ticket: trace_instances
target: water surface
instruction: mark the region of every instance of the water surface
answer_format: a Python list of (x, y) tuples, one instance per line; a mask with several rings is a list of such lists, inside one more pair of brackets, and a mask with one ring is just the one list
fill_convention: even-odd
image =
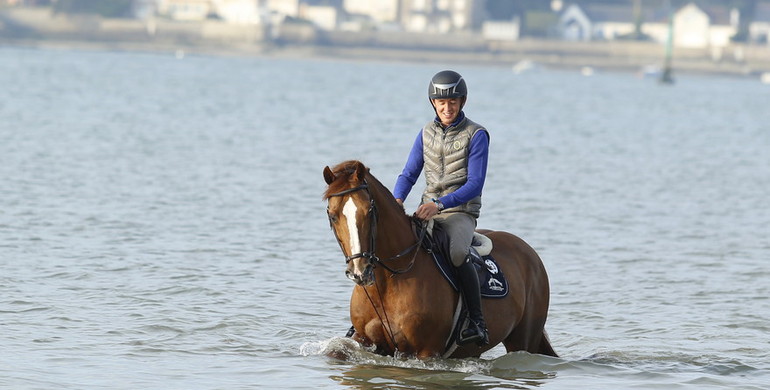
[[(182, 388), (186, 389), (315, 388), (570, 388), (763, 389), (770, 380), (769, 287), (770, 140), (767, 86), (750, 80), (680, 76), (675, 86), (663, 86), (625, 74), (600, 74), (588, 78), (572, 72), (543, 71), (518, 75), (505, 68), (457, 66), (470, 85), (467, 114), (491, 130), (491, 154), (480, 227), (511, 231), (525, 239), (540, 253), (551, 277), (552, 303), (547, 328), (560, 359), (494, 349), (480, 359), (419, 361), (376, 356), (341, 339), (349, 324), (347, 303), (352, 285), (344, 276), (344, 263), (324, 215), (322, 167), (353, 158), (363, 160), (380, 180), (391, 188), (417, 132), (432, 115), (425, 95), (428, 78), (447, 65), (187, 56), (181, 60), (170, 54), (37, 50), (0, 47), (0, 322), (1, 328), (0, 387), (24, 389), (73, 388)], [(349, 352), (349, 362), (327, 358), (330, 350)], [(414, 210), (417, 196), (413, 193), (406, 206)]]

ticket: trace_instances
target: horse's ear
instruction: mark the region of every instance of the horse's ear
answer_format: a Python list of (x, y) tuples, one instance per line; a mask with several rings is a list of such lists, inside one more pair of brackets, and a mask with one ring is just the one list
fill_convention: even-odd
[(368, 171), (368, 167), (367, 169), (361, 162), (356, 162), (356, 167), (355, 176), (358, 182), (363, 182)]
[(331, 169), (327, 166), (326, 166), (323, 171), (324, 178), (327, 185), (329, 185), (334, 182), (336, 178), (334, 174)]

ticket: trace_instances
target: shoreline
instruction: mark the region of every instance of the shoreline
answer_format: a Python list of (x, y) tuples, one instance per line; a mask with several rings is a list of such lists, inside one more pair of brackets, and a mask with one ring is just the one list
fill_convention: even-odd
[[(527, 52), (499, 52), (456, 50), (369, 47), (300, 44), (282, 45), (241, 45), (208, 43), (200, 44), (165, 42), (102, 41), (88, 40), (18, 39), (0, 39), (0, 46), (41, 49), (133, 52), (178, 55), (201, 55), (298, 59), (311, 58), (333, 60), (400, 62), (411, 63), (457, 63), (471, 65), (514, 68), (518, 64), (530, 64), (546, 68), (568, 70), (592, 70), (625, 73), (640, 73), (646, 68), (659, 68), (663, 62), (663, 54), (658, 58), (651, 58), (647, 61), (630, 61), (626, 58), (605, 57), (558, 52), (535, 53)], [(748, 78), (759, 78), (770, 69), (761, 69), (738, 63), (706, 63), (698, 61), (677, 60), (675, 56), (672, 67), (675, 74), (715, 75)]]
[[(183, 53), (206, 55), (275, 58), (307, 58), (424, 63), (452, 63), (513, 68), (518, 65), (533, 65), (546, 68), (637, 73), (662, 70), (665, 52), (664, 46), (653, 42), (629, 41), (572, 42), (529, 38), (513, 41), (489, 41), (474, 33), (430, 35), (400, 32), (363, 31), (359, 32), (321, 31), (307, 25), (283, 24), (274, 29), (261, 25), (232, 25), (220, 21), (176, 22), (165, 20), (144, 21), (121, 19), (106, 19), (88, 16), (70, 17), (55, 15), (45, 9), (0, 9), (0, 46), (159, 53)], [(770, 79), (770, 46), (733, 44), (722, 48), (698, 49), (674, 48), (672, 66), (675, 75), (697, 74)]]

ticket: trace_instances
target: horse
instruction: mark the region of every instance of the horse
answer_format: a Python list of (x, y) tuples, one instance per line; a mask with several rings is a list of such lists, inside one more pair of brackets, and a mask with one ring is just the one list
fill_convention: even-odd
[(543, 263), (534, 249), (517, 236), (503, 231), (477, 230), (493, 241), (492, 255), (509, 281), (510, 291), (504, 298), (483, 299), (482, 306), (489, 333), (489, 345), (468, 344), (456, 347), (447, 355), (447, 344), (453, 327), (455, 306), (460, 298), (435, 265), (429, 252), (420, 245), (420, 237), (412, 227), (412, 220), (386, 187), (374, 177), (361, 161), (344, 161), (333, 168), (324, 167), (323, 174), (327, 187), (322, 198), (328, 202), (327, 214), (333, 232), (345, 257), (347, 278), (355, 282), (350, 301), (350, 319), (353, 325), (352, 339), (378, 354), (422, 358), (443, 357), (456, 358), (477, 357), (502, 342), (507, 352), (520, 351), (557, 357), (544, 329), (549, 305), (549, 282)]

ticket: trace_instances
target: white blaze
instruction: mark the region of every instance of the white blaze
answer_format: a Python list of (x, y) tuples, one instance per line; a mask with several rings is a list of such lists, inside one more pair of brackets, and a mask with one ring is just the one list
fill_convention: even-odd
[(346, 217), (348, 229), (350, 236), (349, 240), (351, 252), (350, 255), (356, 254), (361, 252), (361, 248), (358, 231), (357, 232), (356, 219), (357, 208), (351, 197), (349, 198), (345, 204), (343, 208), (343, 215)]

